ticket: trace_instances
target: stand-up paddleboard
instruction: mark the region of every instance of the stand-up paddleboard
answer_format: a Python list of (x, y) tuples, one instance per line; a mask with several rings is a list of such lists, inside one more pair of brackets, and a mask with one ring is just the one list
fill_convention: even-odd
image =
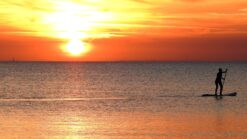
[[(223, 93), (222, 96), (237, 96), (237, 92), (232, 92), (234, 93)], [(217, 95), (213, 94), (203, 94), (202, 97), (213, 97), (211, 96), (215, 97)], [(219, 97), (219, 94), (218, 95)]]

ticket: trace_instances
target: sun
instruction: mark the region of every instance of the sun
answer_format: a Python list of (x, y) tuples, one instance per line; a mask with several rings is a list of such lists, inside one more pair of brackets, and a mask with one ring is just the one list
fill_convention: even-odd
[(87, 44), (83, 42), (79, 39), (73, 39), (71, 40), (65, 45), (63, 49), (65, 49), (63, 50), (73, 56), (77, 56), (87, 53), (89, 50), (90, 49), (89, 46), (85, 45)]

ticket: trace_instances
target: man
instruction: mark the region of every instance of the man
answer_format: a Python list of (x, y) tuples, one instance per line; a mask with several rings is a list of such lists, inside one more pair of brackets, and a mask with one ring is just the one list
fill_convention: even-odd
[(220, 87), (220, 96), (222, 96), (222, 92), (223, 88), (222, 79), (224, 80), (226, 79), (222, 77), (222, 74), (227, 72), (227, 69), (223, 72), (221, 68), (219, 68), (219, 72), (217, 74), (215, 82), (216, 87), (215, 91), (215, 95), (217, 96), (218, 84)]

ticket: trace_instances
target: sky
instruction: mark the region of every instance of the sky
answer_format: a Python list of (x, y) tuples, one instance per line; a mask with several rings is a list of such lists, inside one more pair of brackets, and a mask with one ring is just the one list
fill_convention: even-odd
[(247, 0), (117, 0), (17, 0), (0, 0), (0, 61), (10, 61), (14, 60), (19, 61), (247, 61)]

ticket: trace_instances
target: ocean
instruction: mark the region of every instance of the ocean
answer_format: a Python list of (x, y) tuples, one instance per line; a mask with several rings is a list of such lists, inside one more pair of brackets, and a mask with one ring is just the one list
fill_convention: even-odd
[[(63, 138), (68, 139), (93, 139), (97, 138), (102, 139), (179, 139), (196, 139), (200, 138), (205, 139), (243, 139), (247, 138), (247, 64), (243, 62), (157, 62), (109, 62), (101, 63), (45, 62), (1, 62), (0, 68), (0, 137), (6, 139), (16, 138), (45, 139), (59, 139)], [(233, 97), (200, 97), (205, 93), (214, 93), (215, 87), (214, 83), (218, 68), (228, 68), (228, 72), (226, 78), (223, 93), (238, 92), (237, 96)]]

